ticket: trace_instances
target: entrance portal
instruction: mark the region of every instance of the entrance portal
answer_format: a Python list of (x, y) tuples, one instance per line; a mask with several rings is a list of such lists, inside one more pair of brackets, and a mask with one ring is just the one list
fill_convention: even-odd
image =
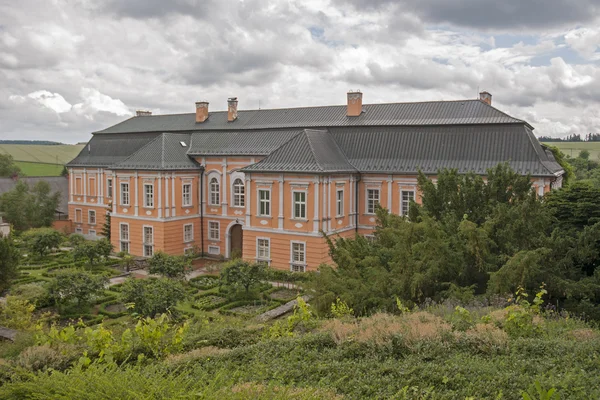
[(230, 258), (242, 257), (243, 239), (243, 234), (242, 225), (236, 224), (231, 227), (230, 232)]

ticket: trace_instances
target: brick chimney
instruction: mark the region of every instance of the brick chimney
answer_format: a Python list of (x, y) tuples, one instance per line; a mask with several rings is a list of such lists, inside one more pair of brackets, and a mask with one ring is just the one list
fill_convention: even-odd
[(138, 110), (136, 111), (136, 115), (137, 117), (146, 116), (151, 116), (152, 114), (152, 112), (147, 110)]
[(485, 103), (491, 106), (492, 104), (492, 96), (489, 92), (485, 91), (481, 92), (480, 93), (480, 100)]
[(237, 118), (237, 110), (238, 102), (237, 97), (230, 97), (232, 98), (228, 98), (228, 122), (232, 122), (236, 120)]
[(360, 116), (362, 112), (362, 93), (359, 91), (353, 92), (355, 91), (349, 91), (347, 94), (347, 116), (352, 117)]
[(208, 118), (209, 116), (208, 111), (208, 107), (209, 103), (204, 101), (202, 102), (196, 102), (196, 123), (201, 123), (205, 122)]

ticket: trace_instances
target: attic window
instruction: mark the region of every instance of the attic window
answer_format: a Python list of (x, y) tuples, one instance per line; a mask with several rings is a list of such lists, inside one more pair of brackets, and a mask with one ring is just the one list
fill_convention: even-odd
[(187, 147), (187, 145), (184, 141), (180, 141), (180, 145), (183, 147)]

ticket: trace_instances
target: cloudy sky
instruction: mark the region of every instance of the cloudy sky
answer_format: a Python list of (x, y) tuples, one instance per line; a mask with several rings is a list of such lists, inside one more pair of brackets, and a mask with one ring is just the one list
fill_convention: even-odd
[(491, 92), (495, 106), (536, 126), (536, 135), (562, 136), (573, 133), (600, 132), (600, 0), (171, 0), (0, 0), (0, 139), (45, 139), (71, 143), (88, 140), (91, 133), (134, 115), (136, 109), (148, 109), (156, 113), (194, 113), (194, 101), (208, 100), (211, 110), (225, 110), (227, 97), (238, 96), (240, 109), (281, 107), (344, 104), (347, 89), (361, 89), (366, 103), (475, 98), (479, 89)]

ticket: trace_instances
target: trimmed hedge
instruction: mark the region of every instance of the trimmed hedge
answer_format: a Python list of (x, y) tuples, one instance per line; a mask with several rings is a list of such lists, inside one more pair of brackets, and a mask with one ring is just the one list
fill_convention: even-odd
[(214, 293), (204, 293), (194, 296), (194, 300), (200, 300), (201, 303), (203, 298), (212, 297), (221, 297), (223, 300), (219, 302), (210, 302), (205, 305), (199, 305), (195, 302), (191, 304), (191, 308), (199, 310), (208, 311), (216, 309), (223, 306), (228, 302), (227, 298), (218, 295)]
[(213, 275), (204, 275), (193, 278), (189, 280), (189, 284), (194, 287), (200, 290), (207, 290), (212, 289), (220, 285), (220, 277)]
[(265, 312), (269, 310), (273, 309), (283, 304), (279, 301), (273, 300), (269, 302), (253, 300), (245, 300), (243, 301), (238, 301), (232, 302), (220, 308), (218, 312), (224, 315), (228, 315), (244, 317), (253, 317), (257, 314), (252, 314), (238, 313), (229, 310), (239, 307), (250, 305), (256, 305), (265, 306), (265, 310), (260, 312)]
[(114, 300), (107, 301), (101, 304), (100, 305), (98, 313), (100, 315), (104, 315), (112, 319), (121, 317), (127, 315), (128, 313), (127, 311), (113, 312), (106, 310), (106, 307), (117, 304), (122, 304), (122, 302), (116, 299)]

